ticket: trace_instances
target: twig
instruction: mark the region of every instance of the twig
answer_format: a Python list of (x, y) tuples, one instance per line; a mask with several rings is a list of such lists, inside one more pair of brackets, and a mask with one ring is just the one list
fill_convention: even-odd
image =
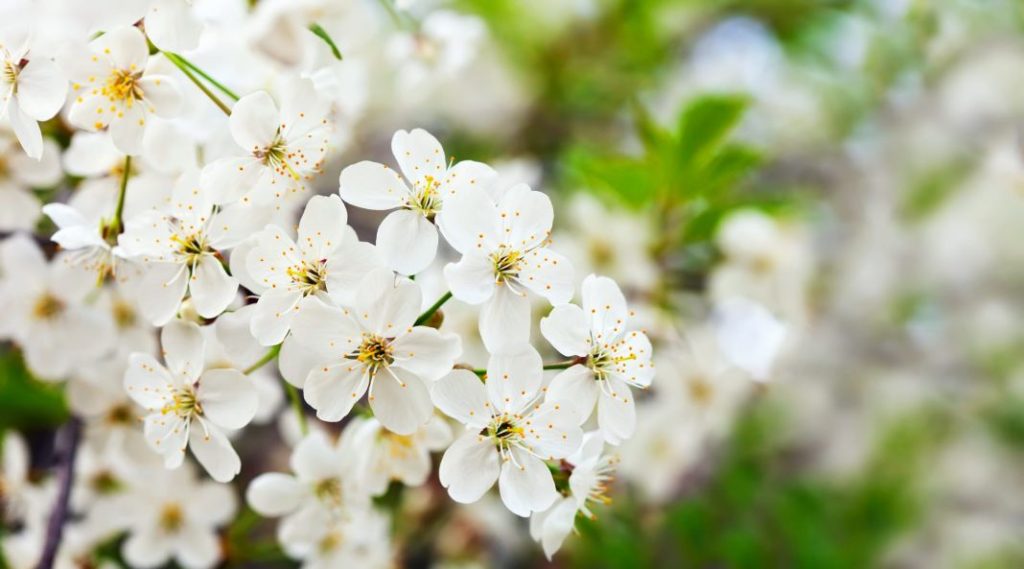
[(63, 444), (58, 456), (61, 461), (58, 473), (59, 494), (48, 522), (44, 549), (37, 569), (52, 569), (61, 541), (65, 524), (69, 514), (69, 501), (73, 481), (76, 456), (81, 434), (81, 421), (73, 416), (63, 431), (60, 442)]

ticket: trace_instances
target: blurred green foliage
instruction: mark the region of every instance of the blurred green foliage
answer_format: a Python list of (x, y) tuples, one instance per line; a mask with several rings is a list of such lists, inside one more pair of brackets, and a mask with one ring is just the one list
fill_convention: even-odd
[(596, 522), (585, 520), (578, 523), (583, 539), (572, 546), (572, 567), (726, 567), (733, 568), (788, 567), (855, 569), (879, 565), (887, 547), (925, 514), (920, 478), (948, 431), (941, 416), (926, 411), (886, 427), (862, 469), (844, 480), (808, 472), (802, 463), (803, 450), (785, 439), (785, 418), (780, 409), (761, 404), (742, 419), (715, 464), (698, 466), (697, 471), (710, 466), (715, 474), (694, 477), (684, 489), (684, 496), (661, 512), (645, 512), (632, 500), (600, 513)]
[(25, 367), (19, 352), (9, 346), (0, 350), (0, 431), (8, 429), (32, 429), (54, 427), (66, 421), (69, 415), (60, 386), (41, 382), (32, 377)]

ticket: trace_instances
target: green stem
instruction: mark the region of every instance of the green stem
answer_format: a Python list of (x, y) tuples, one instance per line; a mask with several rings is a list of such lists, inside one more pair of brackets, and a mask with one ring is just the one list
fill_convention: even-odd
[(573, 366), (580, 362), (575, 359), (571, 359), (566, 361), (557, 363), (543, 365), (543, 370), (563, 370)]
[(113, 219), (111, 223), (112, 236), (116, 238), (123, 230), (123, 214), (126, 197), (126, 193), (128, 181), (130, 174), (132, 157), (129, 155), (125, 157), (124, 169), (120, 185)]
[(177, 67), (187, 77), (226, 115), (230, 116), (232, 110), (222, 101), (199, 80), (182, 60), (173, 54), (164, 52), (168, 60)]
[(402, 29), (408, 29), (409, 27), (407, 22), (398, 12), (393, 4), (393, 0), (379, 0), (379, 2), (388, 14), (397, 28)]
[(215, 79), (210, 75), (200, 68), (184, 57), (178, 54), (164, 51), (164, 55), (169, 59), (176, 60), (187, 67), (207, 81), (223, 93), (235, 101), (239, 101), (240, 97), (230, 89)]
[(421, 325), (430, 319), (452, 296), (452, 292), (447, 292), (439, 298), (436, 302), (417, 318), (414, 324), (417, 326)]
[(262, 358), (244, 370), (243, 373), (248, 375), (258, 370), (271, 361), (277, 358), (281, 350), (281, 346), (279, 343), (278, 345), (272, 346)]
[(297, 389), (295, 386), (287, 382), (285, 382), (286, 391), (290, 400), (297, 419), (300, 430), (303, 436), (308, 435), (309, 429), (306, 416), (303, 410), (303, 405)]

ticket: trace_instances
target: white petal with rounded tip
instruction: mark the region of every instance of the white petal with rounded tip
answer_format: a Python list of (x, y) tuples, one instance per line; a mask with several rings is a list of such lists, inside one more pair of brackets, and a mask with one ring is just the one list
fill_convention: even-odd
[(497, 206), (502, 225), (502, 240), (514, 250), (529, 250), (543, 243), (550, 235), (553, 219), (553, 209), (550, 199), (546, 194), (531, 190), (526, 184), (518, 184), (508, 190), (503, 196)]
[(369, 380), (361, 364), (349, 363), (341, 363), (333, 366), (317, 367), (311, 370), (305, 381), (303, 390), (305, 401), (317, 411), (317, 417), (323, 421), (336, 422), (344, 418), (368, 388)]
[(307, 203), (299, 223), (297, 243), (300, 251), (304, 259), (311, 261), (326, 259), (342, 244), (344, 239), (347, 219), (347, 213), (344, 205), (338, 195), (330, 196), (314, 196)]
[(385, 428), (399, 435), (410, 435), (425, 424), (432, 414), (433, 408), (429, 391), (421, 378), (400, 369), (379, 370), (370, 387), (370, 406), (375, 416)]
[(246, 491), (246, 501), (255, 511), (264, 516), (271, 517), (278, 517), (296, 510), (299, 506), (306, 493), (304, 486), (293, 476), (281, 473), (265, 473), (255, 478), (250, 484)]
[(522, 517), (528, 517), (531, 512), (544, 510), (551, 506), (558, 497), (552, 476), (543, 461), (515, 447), (511, 452), (515, 454), (514, 462), (510, 460), (502, 465), (499, 481), (499, 490), (502, 501), (511, 512)]
[(396, 338), (392, 344), (394, 361), (394, 365), (410, 371), (427, 381), (434, 381), (449, 372), (462, 351), (460, 336), (453, 334), (444, 334), (435, 329), (422, 326), (417, 326), (411, 331)]
[(289, 331), (290, 325), (298, 311), (298, 307), (303, 297), (300, 292), (270, 290), (261, 296), (257, 302), (254, 314), (250, 324), (250, 329), (254, 337), (264, 346), (271, 346), (282, 342)]
[(208, 569), (215, 566), (221, 557), (221, 546), (217, 534), (212, 531), (194, 524), (187, 524), (179, 531), (176, 555), (176, 561), (185, 569)]
[(401, 331), (412, 327), (419, 314), (422, 303), (422, 292), (415, 282), (403, 278), (396, 280), (391, 270), (379, 269), (367, 275), (360, 285), (354, 305), (355, 315), (366, 329), (391, 338)]
[(579, 417), (581, 421), (585, 421), (592, 413), (600, 391), (600, 387), (591, 370), (582, 365), (574, 365), (555, 376), (549, 385), (546, 397), (547, 401), (558, 402), (572, 409)]
[(43, 57), (33, 57), (19, 72), (17, 78), (17, 92), (18, 102), (23, 112), (28, 116), (38, 121), (49, 120), (59, 111), (65, 100), (67, 92), (67, 81), (55, 63)]
[(494, 484), (500, 474), (500, 462), (499, 455), (492, 441), (486, 438), (482, 439), (473, 431), (465, 433), (454, 442), (443, 455), (439, 467), (439, 481), (448, 491), (453, 500), (460, 503), (473, 503), (480, 499)]
[(314, 482), (333, 477), (337, 477), (346, 466), (339, 461), (339, 454), (323, 433), (313, 432), (302, 439), (296, 446), (290, 460), (290, 467), (300, 480), (304, 482)]
[(124, 386), (129, 396), (138, 404), (149, 411), (158, 411), (171, 400), (176, 383), (167, 370), (161, 365), (151, 355), (142, 353), (133, 353), (129, 359), (129, 364), (125, 373)]
[(165, 414), (160, 412), (147, 415), (144, 419), (144, 426), (143, 430), (146, 440), (150, 447), (163, 456), (165, 467), (169, 469), (177, 468), (183, 461), (191, 427), (189, 421), (178, 417), (175, 413)]
[(445, 414), (475, 430), (480, 430), (488, 424), (492, 411), (484, 385), (478, 376), (472, 371), (461, 369), (456, 369), (430, 386), (433, 403)]
[(386, 216), (378, 228), (376, 245), (387, 264), (398, 273), (405, 275), (413, 275), (420, 272), (429, 266), (436, 254), (438, 241), (437, 228), (418, 212), (403, 209), (395, 211)]
[(583, 433), (579, 425), (584, 421), (571, 408), (556, 401), (545, 401), (529, 415), (525, 441), (531, 445), (531, 451), (537, 456), (544, 460), (553, 460), (567, 457), (577, 451), (581, 444)]
[(180, 320), (175, 320), (165, 325), (161, 332), (161, 343), (163, 354), (169, 370), (178, 377), (193, 381), (199, 378), (204, 366), (205, 340), (199, 327), (193, 323)]
[(229, 120), (230, 129), (235, 142), (248, 153), (263, 149), (272, 143), (278, 129), (279, 115), (278, 110), (273, 100), (267, 92), (259, 91), (242, 97), (233, 107)]
[(346, 235), (343, 240), (343, 244), (333, 252), (327, 263), (327, 291), (330, 298), (339, 304), (349, 305), (354, 301), (358, 288), (365, 276), (371, 272), (384, 266), (376, 248), (371, 244), (359, 241), (354, 235)]
[(158, 567), (170, 561), (173, 542), (157, 529), (155, 525), (153, 527), (143, 526), (131, 532), (121, 548), (121, 552), (125, 560), (130, 566), (143, 568)]
[(225, 483), (230, 481), (240, 472), (241, 464), (239, 456), (224, 433), (217, 426), (210, 424), (203, 425), (193, 424), (189, 440), (189, 446), (198, 461), (215, 481)]
[(486, 388), (490, 402), (497, 408), (512, 412), (519, 412), (534, 398), (541, 386), (543, 379), (543, 363), (540, 355), (535, 348), (527, 344), (521, 347), (515, 352), (507, 354), (493, 354), (488, 361)]
[(494, 251), (503, 241), (502, 229), (497, 207), (483, 190), (462, 192), (445, 200), (443, 208), (437, 219), (439, 227), (450, 245), (462, 254), (477, 253), (487, 255)]
[(344, 168), (339, 177), (339, 195), (344, 201), (361, 208), (375, 210), (384, 210), (400, 207), (411, 192), (399, 175), (393, 170), (382, 164), (369, 161), (362, 161)]
[(147, 301), (141, 304), (141, 310), (148, 320), (154, 325), (158, 326), (166, 324), (176, 314), (182, 298), (188, 285), (189, 276), (186, 266), (169, 263), (160, 263), (149, 266), (141, 284), (142, 289), (147, 291)]
[(203, 168), (200, 181), (201, 187), (209, 189), (211, 200), (217, 204), (231, 203), (242, 199), (256, 184), (261, 175), (265, 170), (256, 157), (248, 156), (243, 157), (223, 157), (212, 162)]
[(445, 266), (444, 271), (445, 278), (454, 297), (464, 302), (475, 305), (483, 303), (492, 297), (495, 291), (494, 265), (488, 257), (480, 254), (470, 253), (463, 256), (459, 263), (450, 263)]
[(199, 315), (205, 318), (213, 318), (222, 313), (234, 299), (238, 288), (238, 281), (226, 273), (222, 264), (213, 255), (204, 255), (196, 267), (190, 279), (189, 287), (194, 305)]
[(25, 114), (21, 109), (16, 99), (10, 99), (7, 103), (7, 115), (10, 125), (26, 154), (32, 158), (37, 160), (41, 158), (43, 150), (43, 141), (40, 128), (37, 121)]
[(278, 368), (281, 375), (288, 383), (298, 388), (302, 388), (309, 373), (313, 368), (321, 364), (322, 360), (315, 353), (296, 342), (293, 335), (288, 335), (282, 343), (281, 351), (278, 357)]
[(721, 353), (735, 366), (749, 373), (758, 381), (766, 380), (786, 338), (786, 326), (773, 316), (767, 309), (753, 301), (738, 297), (723, 302), (717, 305), (714, 312), (715, 333)]
[(625, 298), (618, 285), (611, 278), (589, 275), (584, 280), (581, 287), (581, 295), (583, 310), (590, 320), (590, 328), (599, 342), (611, 341), (618, 337), (625, 329), (625, 324), (629, 315)]
[(480, 313), (479, 328), (482, 340), (490, 353), (512, 353), (517, 351), (530, 341), (530, 301), (525, 295), (514, 292), (507, 286), (498, 286), (490, 300), (483, 305)]
[(626, 384), (613, 378), (608, 378), (609, 389), (615, 396), (603, 392), (598, 400), (598, 422), (607, 442), (611, 444), (619, 444), (633, 435), (636, 423), (635, 404), (629, 388)]
[(590, 350), (590, 333), (589, 322), (584, 312), (580, 307), (568, 303), (554, 308), (547, 316), (541, 319), (540, 325), (541, 333), (550, 344), (560, 353), (566, 356), (582, 356), (588, 354)]
[(216, 425), (229, 429), (239, 429), (247, 425), (255, 416), (258, 405), (258, 396), (252, 381), (239, 370), (231, 369), (213, 369), (203, 373), (200, 379), (197, 395), (205, 416)]
[[(35, 228), (42, 211), (39, 199), (30, 191), (12, 188), (7, 190), (0, 190), (0, 230), (7, 231), (16, 231), (20, 230), (29, 231)], [(66, 249), (71, 247), (72, 242), (79, 243), (89, 240), (80, 236), (84, 233), (76, 230), (73, 234), (59, 231), (50, 238)], [(64, 240), (68, 245), (62, 244)], [(90, 233), (96, 233), (93, 229)], [(79, 237), (75, 237), (76, 233)]]
[(545, 517), (540, 532), (540, 541), (547, 558), (549, 561), (560, 548), (573, 529), (577, 511), (575, 500), (570, 496), (557, 502), (549, 511)]
[(328, 305), (318, 298), (313, 296), (305, 298), (300, 304), (300, 308), (292, 321), (292, 334), (297, 342), (314, 353), (321, 361), (342, 359), (358, 347), (362, 338), (362, 331), (358, 324), (343, 309)]
[(110, 30), (90, 42), (90, 49), (95, 53), (100, 54), (100, 58), (107, 57), (111, 63), (121, 70), (133, 70), (140, 72), (145, 68), (149, 53), (145, 37), (141, 31), (133, 26), (123, 26)]
[(562, 255), (544, 247), (539, 247), (526, 254), (518, 279), (522, 284), (533, 292), (547, 299), (554, 305), (564, 304), (572, 298), (574, 291), (574, 273), (571, 263)]
[(498, 173), (490, 166), (480, 162), (467, 160), (456, 163), (452, 168), (447, 170), (442, 186), (444, 199), (466, 192), (477, 191), (484, 192), (498, 181)]
[(395, 133), (392, 140), (392, 151), (406, 179), (413, 183), (428, 175), (438, 180), (442, 180), (446, 170), (445, 156), (441, 145), (436, 138), (423, 129), (415, 129), (410, 132), (400, 130)]
[(189, 502), (186, 506), (186, 510), (190, 518), (201, 525), (216, 526), (225, 524), (232, 520), (237, 510), (237, 500), (235, 496), (234, 489), (226, 485), (203, 481), (198, 484), (198, 489), (194, 489), (195, 500)]
[(177, 117), (182, 111), (183, 97), (175, 81), (171, 77), (162, 75), (146, 75), (138, 81), (138, 86), (142, 89), (145, 102), (149, 106), (148, 110), (161, 118), (169, 119)]
[(145, 19), (146, 32), (153, 44), (162, 50), (178, 53), (189, 51), (197, 47), (203, 27), (202, 23), (195, 16), (192, 11), (192, 4), (178, 0), (155, 0), (150, 7)]

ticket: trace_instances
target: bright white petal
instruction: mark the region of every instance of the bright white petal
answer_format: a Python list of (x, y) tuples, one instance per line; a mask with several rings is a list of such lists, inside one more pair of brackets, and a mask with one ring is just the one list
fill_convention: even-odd
[(530, 302), (526, 296), (510, 290), (508, 286), (499, 286), (490, 300), (483, 305), (480, 313), (479, 328), (482, 340), (490, 353), (512, 353), (517, 351), (529, 342), (530, 330)]
[(410, 194), (410, 190), (395, 171), (382, 164), (369, 161), (363, 161), (346, 167), (339, 176), (339, 194), (344, 201), (361, 208), (375, 210), (393, 209), (402, 205), (404, 199)]
[(306, 493), (304, 488), (294, 476), (281, 473), (267, 473), (259, 476), (252, 481), (246, 491), (246, 501), (255, 511), (264, 516), (271, 517), (278, 517), (296, 510)]
[(237, 453), (224, 433), (215, 425), (208, 424), (201, 426), (197, 424), (192, 427), (189, 441), (189, 445), (195, 457), (214, 480), (224, 483), (231, 481), (241, 470), (241, 462)]
[(376, 418), (389, 430), (401, 435), (410, 435), (424, 425), (432, 415), (433, 407), (428, 389), (423, 380), (412, 374), (399, 369), (391, 369), (387, 371), (379, 371), (371, 384), (369, 402)]
[(540, 328), (543, 336), (558, 352), (566, 356), (582, 356), (588, 354), (591, 347), (588, 341), (590, 337), (589, 323), (583, 309), (575, 305), (565, 304), (554, 308), (549, 315), (543, 318), (540, 323)]
[(470, 431), (465, 433), (450, 446), (442, 457), (439, 468), (439, 480), (443, 487), (447, 488), (452, 499), (460, 503), (473, 503), (480, 499), (494, 484), (500, 474), (500, 459), (496, 448), (491, 440), (480, 437), (476, 432)]
[(206, 371), (200, 378), (197, 396), (207, 418), (216, 425), (230, 429), (239, 429), (247, 425), (255, 416), (258, 405), (258, 396), (251, 380), (239, 371), (232, 369), (216, 369)]
[(416, 212), (402, 209), (392, 212), (383, 220), (378, 228), (376, 245), (388, 266), (403, 275), (414, 275), (428, 267), (436, 255), (438, 240), (437, 229), (424, 216)]
[(515, 456), (515, 461), (507, 461), (502, 465), (499, 481), (499, 490), (502, 501), (511, 512), (526, 518), (531, 512), (544, 510), (550, 507), (558, 497), (551, 473), (543, 461), (518, 449), (511, 449)]
[(194, 270), (189, 285), (193, 303), (198, 313), (205, 318), (213, 318), (220, 314), (234, 300), (238, 287), (238, 282), (226, 272), (222, 264), (213, 255), (204, 255)]

